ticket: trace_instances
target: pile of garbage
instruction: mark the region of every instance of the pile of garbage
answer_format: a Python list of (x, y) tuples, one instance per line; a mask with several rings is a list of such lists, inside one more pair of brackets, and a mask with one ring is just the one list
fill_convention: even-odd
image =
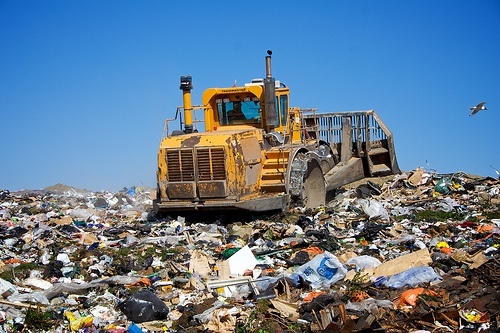
[(461, 173), (438, 174), (419, 169), (394, 176), (366, 179), (338, 189), (326, 206), (307, 210), (296, 206), (288, 212), (226, 219), (223, 215), (210, 219), (202, 213), (197, 218), (160, 216), (153, 213), (151, 195), (155, 190), (143, 187), (126, 188), (116, 193), (79, 190), (60, 184), (38, 191), (0, 192), (0, 332), (246, 332), (497, 332), (500, 327), (500, 180)]

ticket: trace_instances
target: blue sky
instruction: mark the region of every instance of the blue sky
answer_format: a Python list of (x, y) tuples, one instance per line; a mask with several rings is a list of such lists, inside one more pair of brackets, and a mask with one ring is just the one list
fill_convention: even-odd
[[(240, 84), (264, 75), (266, 49), (273, 49), (272, 74), (291, 88), (291, 106), (329, 111), (375, 109), (393, 132), (399, 165), (403, 171), (430, 167), (441, 173), (465, 172), (485, 176), (497, 176), (493, 167), (500, 169), (499, 139), (500, 107), (500, 0), (459, 1), (259, 1), (22, 1), (0, 0), (0, 188), (11, 190), (39, 189), (59, 183), (90, 190), (117, 190), (135, 185), (155, 186), (156, 156), (165, 118), (173, 117), (176, 107), (182, 104), (179, 75), (193, 76), (193, 103), (200, 104), (203, 89), (216, 86), (231, 86), (235, 80)], [(468, 107), (485, 100), (488, 110), (470, 117)]]

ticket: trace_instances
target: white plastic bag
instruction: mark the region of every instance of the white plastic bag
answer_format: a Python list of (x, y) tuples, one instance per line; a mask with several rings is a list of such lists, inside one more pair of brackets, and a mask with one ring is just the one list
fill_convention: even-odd
[(380, 218), (387, 221), (388, 222), (390, 222), (390, 218), (388, 213), (384, 206), (379, 202), (375, 200), (360, 199), (359, 202), (361, 205), (364, 212), (368, 215), (370, 219), (379, 217)]
[(0, 296), (2, 297), (6, 297), (13, 294), (18, 294), (18, 290), (16, 286), (11, 283), (10, 282), (0, 278)]
[(8, 297), (7, 300), (11, 302), (23, 302), (38, 303), (44, 305), (49, 305), (50, 303), (47, 297), (45, 297), (42, 293), (38, 292), (31, 292), (33, 293), (18, 294), (14, 294)]
[(365, 299), (360, 302), (354, 302), (348, 301), (345, 307), (345, 308), (349, 310), (360, 311), (366, 311), (370, 312), (374, 308), (376, 309), (380, 307), (381, 308), (389, 308), (389, 309), (393, 307), (393, 302), (389, 300), (380, 300), (374, 299), (370, 297), (370, 298)]
[(313, 259), (296, 269), (295, 272), (301, 276), (307, 281), (310, 282), (312, 288), (315, 289), (322, 287), (327, 287), (336, 282), (343, 279), (346, 276), (347, 270), (337, 257), (326, 251), (324, 253), (316, 255)]
[(349, 265), (353, 265), (357, 268), (355, 268), (356, 272), (363, 271), (361, 270), (367, 269), (374, 268), (380, 265), (381, 263), (379, 259), (366, 255), (363, 255), (355, 257), (349, 259), (349, 260), (345, 263)]

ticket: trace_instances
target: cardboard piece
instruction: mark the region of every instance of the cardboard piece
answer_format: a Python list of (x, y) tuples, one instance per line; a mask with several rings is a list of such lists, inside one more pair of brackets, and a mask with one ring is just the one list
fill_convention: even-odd
[(219, 261), (216, 263), (216, 267), (217, 275), (219, 279), (229, 279), (231, 275), (228, 259), (223, 261)]
[(215, 309), (208, 323), (202, 326), (212, 332), (231, 333), (235, 331), (236, 321), (236, 315), (242, 311), (234, 307), (230, 309)]
[(408, 181), (412, 186), (423, 185), (427, 183), (430, 178), (431, 177), (429, 173), (425, 172), (423, 169), (419, 168), (409, 177)]
[(282, 318), (285, 318), (292, 321), (292, 322), (296, 322), (299, 318), (300, 316), (298, 310), (298, 305), (293, 303), (291, 303), (276, 299), (271, 299), (270, 301), (274, 307), (274, 308), (278, 310), (282, 316)]
[(86, 232), (82, 232), (80, 236), (81, 240), (81, 244), (89, 245), (100, 242), (96, 235)]
[(479, 267), (485, 263), (489, 260), (486, 256), (482, 251), (480, 251), (475, 254), (471, 256), (471, 258), (473, 262), (470, 264), (469, 265), (469, 269), (474, 269)]
[(421, 168), (417, 168), (411, 175), (408, 179), (408, 182), (413, 186), (417, 186), (421, 179), (424, 172)]
[(479, 267), (485, 263), (489, 260), (483, 252), (481, 251), (478, 252), (473, 255), (472, 256), (465, 251), (458, 249), (460, 250), (455, 250), (451, 255), (453, 259), (457, 261), (468, 265), (469, 269), (474, 269)]
[(57, 225), (69, 225), (73, 224), (73, 218), (70, 216), (62, 216), (60, 218), (54, 219), (49, 220), (51, 221), (49, 222), (54, 223)]
[(349, 259), (353, 258), (358, 256), (359, 255), (355, 252), (353, 251), (349, 251), (347, 252), (346, 252), (337, 256), (340, 262), (341, 262), (344, 264), (346, 264)]
[(203, 278), (207, 278), (211, 273), (211, 269), (210, 264), (214, 262), (213, 258), (212, 258), (207, 254), (203, 251), (199, 250), (191, 251), (191, 256), (189, 266), (189, 271), (197, 274)]
[[(402, 272), (410, 268), (422, 266), (427, 266), (432, 263), (432, 259), (429, 252), (427, 248), (426, 248), (404, 255), (389, 261), (385, 262), (378, 266), (370, 269), (366, 269), (361, 272), (362, 275), (365, 274), (369, 277), (376, 278), (382, 276), (391, 276)], [(346, 275), (346, 279), (353, 278), (351, 277), (355, 274), (353, 273)]]

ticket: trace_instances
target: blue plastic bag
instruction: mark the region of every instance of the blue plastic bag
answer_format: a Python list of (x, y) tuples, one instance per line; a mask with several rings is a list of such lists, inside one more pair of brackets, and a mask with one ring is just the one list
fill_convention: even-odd
[(399, 289), (406, 286), (413, 287), (421, 283), (427, 283), (441, 280), (441, 278), (431, 267), (427, 266), (421, 266), (408, 269), (400, 273), (392, 275), (389, 279), (387, 279), (384, 283), (387, 287)]

